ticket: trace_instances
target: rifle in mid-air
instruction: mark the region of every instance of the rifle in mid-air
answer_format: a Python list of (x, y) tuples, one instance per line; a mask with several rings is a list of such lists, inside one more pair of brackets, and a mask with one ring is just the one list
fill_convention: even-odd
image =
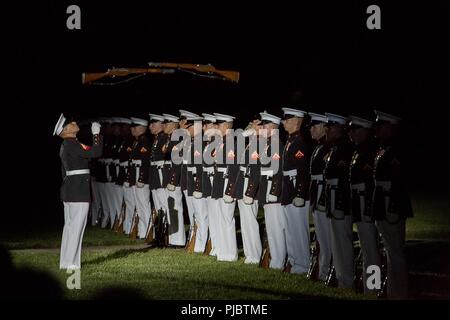
[[(239, 82), (239, 72), (235, 71), (217, 69), (213, 66), (209, 64), (166, 63), (166, 62), (159, 63), (149, 62), (148, 67), (142, 68), (111, 68), (104, 72), (88, 72), (82, 73), (82, 84), (107, 84), (111, 85), (128, 81), (137, 77), (144, 76), (148, 74), (172, 74), (178, 71), (192, 74), (198, 76), (219, 79), (234, 82)], [(120, 78), (125, 78), (115, 82), (101, 83), (95, 82), (102, 79), (109, 79)]]

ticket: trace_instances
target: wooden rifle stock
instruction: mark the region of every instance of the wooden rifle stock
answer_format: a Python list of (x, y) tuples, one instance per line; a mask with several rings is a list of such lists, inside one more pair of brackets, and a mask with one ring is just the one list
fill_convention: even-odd
[(212, 244), (210, 236), (206, 244), (205, 249), (203, 254), (207, 256), (209, 255), (212, 249)]
[(137, 214), (137, 212), (135, 212), (133, 222), (132, 228), (130, 234), (130, 238), (134, 240), (137, 238), (138, 231), (138, 227), (139, 217)]
[(157, 222), (157, 213), (155, 208), (152, 208), (151, 216), (150, 216), (147, 233), (146, 236), (145, 243), (149, 244), (153, 242), (155, 240), (154, 237), (154, 228)]
[(194, 251), (196, 239), (197, 225), (198, 224), (195, 224), (193, 230), (193, 231), (189, 239), (185, 249), (188, 253), (193, 253)]
[(313, 241), (311, 241), (315, 244), (313, 245), (311, 251), (311, 255), (309, 269), (307, 275), (307, 279), (315, 281), (319, 280), (319, 261), (320, 245), (317, 239), (316, 233), (314, 231), (313, 237)]

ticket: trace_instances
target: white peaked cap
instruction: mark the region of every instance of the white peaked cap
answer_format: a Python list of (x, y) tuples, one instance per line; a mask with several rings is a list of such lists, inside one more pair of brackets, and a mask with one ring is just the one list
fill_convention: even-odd
[(386, 121), (392, 124), (398, 124), (401, 120), (401, 118), (387, 113), (376, 110), (374, 110), (374, 111), (376, 115), (377, 116), (376, 121)]
[(260, 114), (261, 118), (261, 121), (269, 121), (271, 122), (279, 125), (282, 119), (274, 115), (270, 114), (266, 112), (261, 112)]
[(131, 117), (132, 124), (140, 125), (142, 126), (146, 126), (148, 125), (148, 121), (144, 119), (139, 118)]
[(119, 117), (117, 118), (115, 118), (117, 123), (128, 124), (132, 124), (132, 122), (129, 118)]
[(62, 112), (55, 126), (53, 134), (54, 136), (56, 135), (60, 135), (64, 127), (64, 126), (66, 119), (63, 114)]
[(149, 113), (150, 120), (153, 121), (159, 121), (163, 122), (164, 120), (164, 116), (156, 114)]
[(364, 119), (356, 116), (350, 116), (351, 121), (350, 125), (354, 125), (363, 127), (364, 128), (370, 128), (373, 126), (374, 122), (369, 120)]
[(179, 122), (179, 118), (176, 116), (169, 114), (164, 113), (162, 114), (165, 120), (172, 122)]
[(202, 113), (203, 118), (205, 121), (209, 121), (213, 123), (217, 122), (216, 121), (216, 117), (214, 115), (206, 113)]
[(199, 115), (189, 111), (180, 109), (179, 111), (180, 113), (180, 117), (187, 117), (185, 118), (192, 117), (199, 117)]
[(324, 115), (310, 112), (307, 114), (309, 114), (311, 118), (311, 122), (320, 122), (324, 123), (327, 122), (327, 117)]
[(331, 113), (325, 113), (325, 114), (327, 118), (327, 123), (332, 124), (337, 124), (344, 125), (348, 123), (349, 119), (349, 118), (339, 115)]
[(228, 115), (219, 113), (213, 113), (214, 117), (215, 115), (216, 121), (217, 121), (234, 122), (232, 121), (236, 118), (233, 116)]
[(285, 107), (283, 107), (282, 110), (284, 113), (284, 115), (292, 115), (296, 117), (303, 118), (306, 116), (307, 112), (301, 110)]

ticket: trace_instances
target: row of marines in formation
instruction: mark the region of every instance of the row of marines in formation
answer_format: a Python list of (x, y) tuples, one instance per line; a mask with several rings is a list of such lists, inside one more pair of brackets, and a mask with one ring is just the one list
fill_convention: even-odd
[[(353, 236), (353, 223), (358, 231), (364, 271), (370, 266), (381, 266), (378, 236), (382, 238), (387, 258), (387, 295), (392, 298), (405, 298), (407, 294), (407, 272), (404, 254), (405, 218), (412, 216), (409, 200), (403, 189), (397, 140), (400, 121), (398, 117), (377, 110), (375, 122), (355, 116), (348, 117), (329, 113), (323, 115), (290, 108), (282, 108), (283, 118), (264, 112), (255, 117), (241, 134), (246, 140), (245, 152), (237, 152), (235, 143), (227, 144), (229, 135), (234, 135), (233, 128), (234, 117), (219, 113), (199, 115), (180, 109), (180, 116), (150, 114), (149, 121), (141, 118), (102, 118), (103, 151), (101, 157), (93, 158), (89, 163), (93, 195), (90, 211), (93, 226), (99, 220), (102, 227), (111, 226), (120, 221), (126, 234), (132, 233), (133, 222), (137, 222), (137, 236), (143, 240), (155, 232), (152, 205), (156, 211), (165, 213), (168, 226), (168, 243), (173, 246), (183, 246), (191, 240), (194, 252), (207, 252), (221, 261), (236, 261), (238, 257), (234, 208), (238, 205), (245, 263), (260, 263), (264, 251), (257, 218), (259, 208), (263, 208), (267, 241), (270, 249), (270, 267), (298, 274), (306, 274), (310, 268), (311, 244), (309, 218), (312, 213), (318, 253), (318, 279), (325, 281), (332, 265), (339, 286), (350, 288), (354, 285), (355, 274)], [(186, 237), (183, 211), (183, 196), (187, 207), (190, 229)], [(364, 293), (378, 289), (366, 282), (371, 273), (363, 272)], [(172, 138), (177, 129), (184, 129), (189, 139), (181, 141)], [(281, 142), (279, 131), (281, 124), (288, 135), (285, 143)], [(175, 152), (183, 157), (180, 163), (171, 158)], [(306, 137), (304, 127), (308, 127), (314, 144)], [(216, 138), (222, 138), (219, 148), (211, 142)], [(201, 159), (212, 156), (212, 163)], [(270, 158), (269, 162), (260, 161), (263, 157)], [(264, 146), (258, 143), (264, 137)], [(194, 142), (201, 136), (200, 144)]]

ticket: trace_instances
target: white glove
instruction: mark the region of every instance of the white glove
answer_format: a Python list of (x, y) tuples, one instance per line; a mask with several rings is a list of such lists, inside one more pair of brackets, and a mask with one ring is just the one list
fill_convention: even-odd
[(91, 131), (93, 135), (99, 134), (100, 132), (101, 125), (97, 122), (93, 122), (91, 126)]
[(243, 200), (244, 203), (248, 205), (251, 205), (254, 201), (254, 199), (250, 197), (244, 195)]
[(231, 203), (235, 200), (230, 196), (228, 195), (224, 195), (223, 198), (224, 202), (227, 203)]
[(167, 188), (167, 190), (171, 191), (175, 191), (176, 190), (176, 186), (172, 184), (168, 184), (166, 188)]
[(197, 199), (201, 199), (202, 197), (202, 192), (194, 191), (193, 193), (193, 197)]
[(123, 185), (124, 187), (129, 188), (130, 186), (129, 182), (124, 182)]
[(278, 197), (271, 194), (269, 194), (268, 197), (268, 201), (269, 203), (276, 202), (278, 201)]
[(142, 188), (146, 185), (145, 184), (141, 182), (137, 182), (136, 185), (137, 188)]
[(305, 205), (305, 201), (304, 199), (299, 197), (295, 197), (293, 200), (293, 205), (296, 207), (303, 207)]

